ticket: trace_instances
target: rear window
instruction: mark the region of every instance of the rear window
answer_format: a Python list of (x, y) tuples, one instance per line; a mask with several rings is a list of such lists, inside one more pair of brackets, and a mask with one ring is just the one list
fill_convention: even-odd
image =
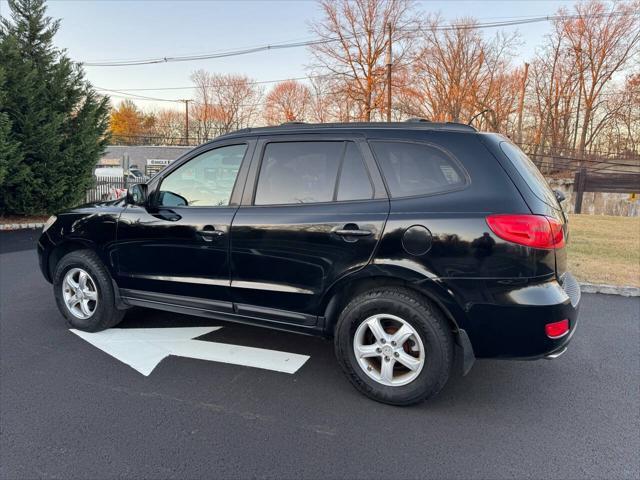
[(393, 198), (427, 195), (446, 192), (463, 188), (467, 183), (467, 177), (459, 164), (443, 151), (431, 145), (414, 143), (373, 141), (371, 144), (391, 194)]
[(560, 207), (553, 192), (549, 186), (546, 180), (537, 167), (521, 149), (515, 145), (509, 142), (501, 142), (500, 146), (502, 150), (516, 168), (534, 194), (541, 200), (553, 208), (559, 209)]

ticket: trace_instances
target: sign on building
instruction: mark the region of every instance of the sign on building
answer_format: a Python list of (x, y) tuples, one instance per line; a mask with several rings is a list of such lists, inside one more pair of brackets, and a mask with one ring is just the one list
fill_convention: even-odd
[(98, 163), (98, 166), (101, 167), (111, 166), (120, 167), (121, 165), (122, 159), (118, 158), (101, 158)]
[(165, 167), (174, 161), (173, 159), (147, 159), (146, 161), (145, 174), (148, 176), (153, 176)]

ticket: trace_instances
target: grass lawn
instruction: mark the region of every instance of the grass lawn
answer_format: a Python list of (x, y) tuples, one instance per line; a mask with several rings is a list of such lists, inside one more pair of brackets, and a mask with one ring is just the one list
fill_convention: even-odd
[(570, 227), (568, 250), (569, 269), (580, 281), (618, 285), (640, 286), (640, 217), (628, 217), (585, 215), (570, 215), (569, 223)]

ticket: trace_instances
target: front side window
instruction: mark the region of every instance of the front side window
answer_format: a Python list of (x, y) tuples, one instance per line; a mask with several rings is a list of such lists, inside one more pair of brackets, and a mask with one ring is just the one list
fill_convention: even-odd
[(255, 197), (255, 205), (267, 205), (329, 202), (333, 200), (335, 185), (344, 149), (344, 142), (284, 142), (282, 143), (268, 143), (264, 151)]
[(413, 143), (372, 141), (371, 145), (384, 176), (391, 195), (394, 198), (436, 194), (458, 189), (466, 185), (467, 178), (462, 169), (456, 162), (441, 150), (430, 145)]
[(162, 181), (158, 197), (159, 206), (176, 207), (181, 206), (212, 207), (228, 205), (238, 172), (247, 148), (247, 145), (234, 145), (217, 148), (203, 153), (189, 161), (172, 172)]

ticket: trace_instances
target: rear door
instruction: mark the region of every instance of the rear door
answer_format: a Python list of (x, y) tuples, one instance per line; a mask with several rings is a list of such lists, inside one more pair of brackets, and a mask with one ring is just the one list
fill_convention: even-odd
[(321, 296), (335, 281), (365, 266), (371, 257), (382, 233), (389, 210), (389, 203), (378, 171), (365, 143), (358, 139), (321, 135), (306, 136), (279, 136), (259, 140), (241, 205), (236, 214), (231, 229), (232, 295), (239, 313), (271, 320), (306, 325), (315, 325)]

